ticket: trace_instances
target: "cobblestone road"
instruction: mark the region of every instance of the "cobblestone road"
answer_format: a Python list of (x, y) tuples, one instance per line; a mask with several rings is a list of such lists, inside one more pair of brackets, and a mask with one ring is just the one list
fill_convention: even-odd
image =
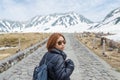
[[(67, 42), (65, 50), (65, 53), (69, 56), (66, 58), (70, 58), (74, 61), (75, 65), (75, 69), (72, 75), (71, 76), (71, 80), (120, 80), (120, 73), (118, 73), (112, 70), (112, 68), (106, 63), (97, 56), (94, 54), (87, 48), (82, 44), (76, 40), (72, 34), (64, 34), (66, 38)], [(38, 64), (41, 58), (44, 54), (46, 51), (45, 45), (43, 46), (37, 50), (32, 54), (27, 57), (6, 71), (0, 74), (0, 80), (32, 80), (32, 76), (34, 67)]]

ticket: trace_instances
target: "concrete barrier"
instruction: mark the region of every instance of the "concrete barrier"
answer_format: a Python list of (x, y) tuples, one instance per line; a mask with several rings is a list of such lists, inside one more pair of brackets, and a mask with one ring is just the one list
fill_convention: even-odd
[(40, 47), (46, 43), (47, 39), (43, 40), (43, 41), (32, 46), (22, 51), (17, 52), (16, 54), (9, 57), (5, 59), (0, 61), (0, 73), (2, 73), (2, 72), (7, 70), (9, 68), (16, 64), (16, 63), (20, 61), (24, 58), (28, 56), (28, 55), (32, 53)]

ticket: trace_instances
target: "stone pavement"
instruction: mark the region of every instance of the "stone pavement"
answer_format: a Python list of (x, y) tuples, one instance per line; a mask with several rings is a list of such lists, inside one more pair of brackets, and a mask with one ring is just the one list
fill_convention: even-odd
[[(120, 80), (120, 73), (113, 71), (113, 69), (106, 63), (92, 52), (82, 44), (76, 39), (75, 38), (73, 35), (74, 34), (64, 34), (67, 41), (67, 42), (65, 50), (65, 54), (66, 53), (68, 57), (66, 58), (69, 58), (73, 60), (75, 64), (75, 69), (72, 75), (71, 76), (71, 80)], [(43, 46), (27, 57), (6, 71), (0, 74), (0, 80), (32, 80), (32, 76), (34, 67), (38, 64), (41, 59), (41, 58), (47, 50), (46, 49), (45, 45)]]
[[(116, 72), (104, 61), (97, 56), (91, 51), (76, 39), (75, 39), (73, 35), (68, 35), (68, 34), (66, 35), (70, 37), (66, 37), (68, 38), (68, 46), (69, 50), (67, 50), (67, 53), (70, 49), (71, 51), (69, 52), (73, 52), (72, 51), (74, 52), (70, 54), (72, 55), (72, 54), (76, 57), (71, 57), (73, 56), (69, 57), (73, 59), (75, 58), (77, 59), (73, 61), (75, 62), (76, 60), (76, 69), (73, 73), (71, 77), (74, 78), (71, 80), (120, 80), (120, 73)], [(76, 77), (75, 75), (76, 72)]]

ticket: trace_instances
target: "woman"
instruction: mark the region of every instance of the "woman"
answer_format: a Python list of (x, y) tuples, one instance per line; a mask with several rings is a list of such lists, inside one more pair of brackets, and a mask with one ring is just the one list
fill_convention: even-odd
[(65, 47), (66, 42), (65, 38), (62, 34), (58, 33), (53, 33), (49, 38), (47, 44), (47, 48), (48, 52), (44, 55), (40, 63), (41, 66), (45, 61), (48, 63), (48, 80), (70, 80), (70, 76), (72, 73), (74, 69), (74, 64), (72, 60), (70, 59), (68, 59), (66, 60), (67, 55), (66, 57), (66, 55), (63, 51)]

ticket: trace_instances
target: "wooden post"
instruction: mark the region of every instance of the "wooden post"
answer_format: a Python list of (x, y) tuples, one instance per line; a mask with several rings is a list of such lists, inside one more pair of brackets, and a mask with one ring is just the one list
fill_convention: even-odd
[(102, 54), (106, 57), (105, 50), (105, 40), (103, 40), (102, 50)]
[(93, 45), (93, 49), (97, 48), (96, 47), (96, 38), (94, 38), (92, 43)]
[(21, 46), (21, 39), (19, 38), (18, 48), (20, 49), (18, 49), (20, 52), (21, 48), (20, 50)]
[(42, 33), (42, 39), (44, 39), (44, 33)]

